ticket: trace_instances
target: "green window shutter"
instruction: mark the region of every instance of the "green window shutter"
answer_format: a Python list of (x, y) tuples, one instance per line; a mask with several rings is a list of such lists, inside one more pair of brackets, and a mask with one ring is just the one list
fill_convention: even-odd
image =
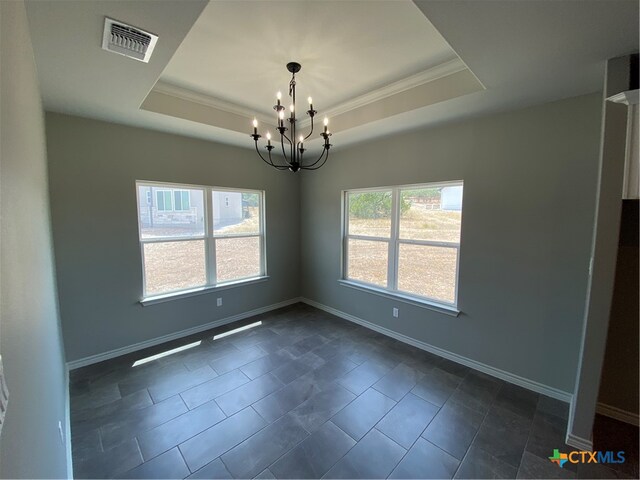
[(190, 195), (189, 191), (183, 191), (182, 194), (182, 204), (183, 210), (190, 210)]
[(182, 202), (181, 191), (174, 191), (175, 206), (175, 210), (178, 211), (183, 210), (182, 206)]

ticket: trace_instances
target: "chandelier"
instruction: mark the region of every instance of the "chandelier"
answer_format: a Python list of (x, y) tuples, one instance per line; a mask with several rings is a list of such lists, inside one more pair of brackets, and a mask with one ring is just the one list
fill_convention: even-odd
[[(301, 69), (301, 65), (296, 62), (289, 62), (286, 67), (292, 75), (289, 85), (289, 95), (292, 99), (287, 118), (286, 113), (286, 107), (281, 104), (281, 93), (277, 92), (277, 104), (273, 107), (276, 112), (277, 129), (280, 134), (280, 140), (284, 162), (280, 159), (274, 161), (271, 154), (275, 147), (271, 143), (271, 132), (266, 133), (267, 143), (265, 147), (268, 153), (267, 159), (259, 150), (258, 141), (262, 136), (258, 133), (258, 124), (257, 119), (253, 119), (253, 132), (251, 136), (254, 140), (256, 151), (262, 160), (269, 165), (279, 170), (288, 170), (295, 172), (302, 170), (316, 170), (323, 166), (327, 159), (331, 145), (329, 142), (328, 119), (324, 118), (324, 130), (320, 135), (324, 140), (323, 148), (318, 158), (314, 161), (309, 159), (304, 155), (307, 150), (304, 146), (304, 142), (312, 135), (314, 127), (314, 118), (317, 112), (313, 107), (312, 98), (308, 97), (309, 109), (305, 112), (310, 118), (310, 132), (305, 136), (297, 135), (296, 100), (296, 85), (295, 76)], [(290, 127), (284, 126), (287, 121)]]

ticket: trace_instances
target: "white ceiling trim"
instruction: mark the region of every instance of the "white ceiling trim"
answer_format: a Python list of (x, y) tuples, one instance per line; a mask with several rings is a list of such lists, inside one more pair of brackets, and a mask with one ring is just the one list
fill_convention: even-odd
[(273, 119), (246, 107), (211, 96), (199, 93), (192, 90), (174, 85), (166, 82), (158, 81), (150, 93), (159, 93), (223, 111), (245, 117), (250, 119), (255, 118), (262, 122), (271, 122)]
[(467, 67), (461, 59), (456, 58), (441, 64), (405, 78), (349, 100), (327, 110), (323, 115), (330, 117), (334, 117), (355, 109), (425, 84), (446, 76), (465, 70)]
[[(358, 108), (378, 101), (428, 83), (438, 79), (468, 69), (465, 64), (459, 57), (451, 60), (354, 98), (339, 104), (322, 113), (323, 116), (334, 117)], [(274, 119), (249, 108), (208, 95), (162, 81), (158, 81), (151, 92), (159, 93), (248, 118), (255, 118), (264, 123), (269, 123)], [(310, 119), (304, 119), (301, 123), (302, 128), (310, 124)]]

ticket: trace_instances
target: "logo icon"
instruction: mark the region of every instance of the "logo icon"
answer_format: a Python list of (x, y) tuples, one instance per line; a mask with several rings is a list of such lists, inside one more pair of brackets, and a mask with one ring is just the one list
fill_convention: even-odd
[(559, 452), (559, 449), (553, 449), (553, 456), (548, 457), (551, 462), (557, 464), (561, 469), (567, 461), (572, 464), (600, 463), (611, 464), (625, 463), (625, 451), (572, 451), (568, 454)]
[(568, 460), (568, 455), (564, 453), (560, 453), (559, 449), (554, 449), (553, 454), (553, 456), (549, 457), (548, 457), (551, 461), (552, 463), (556, 463), (561, 469)]

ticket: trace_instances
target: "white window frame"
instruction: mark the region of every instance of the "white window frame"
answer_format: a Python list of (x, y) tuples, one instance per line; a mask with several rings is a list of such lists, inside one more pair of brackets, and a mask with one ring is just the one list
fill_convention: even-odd
[[(140, 302), (145, 306), (177, 298), (202, 294), (221, 289), (263, 281), (267, 279), (266, 243), (265, 234), (266, 230), (265, 219), (265, 194), (264, 190), (170, 183), (164, 182), (136, 180), (135, 185), (138, 209), (140, 204), (140, 187), (148, 187), (171, 192), (179, 190), (202, 190), (204, 198), (203, 205), (204, 231), (203, 235), (154, 238), (143, 238), (138, 210), (136, 210), (141, 257), (143, 297)], [(147, 295), (146, 288), (144, 249), (145, 244), (152, 243), (160, 243), (194, 241), (204, 241), (205, 245), (205, 259), (206, 281), (203, 285), (169, 291), (159, 294)], [(258, 233), (224, 234), (215, 234), (213, 223), (213, 192), (225, 192), (258, 194), (260, 218)], [(217, 239), (236, 238), (248, 238), (258, 236), (260, 252), (260, 270), (257, 276), (245, 277), (223, 282), (217, 282), (217, 271), (215, 243)]]
[[(410, 239), (401, 239), (399, 235), (400, 223), (400, 191), (451, 186), (462, 186), (464, 195), (464, 184), (462, 180), (452, 181), (350, 189), (342, 191), (342, 248), (341, 277), (339, 282), (344, 285), (406, 302), (412, 304), (425, 307), (456, 316), (460, 313), (458, 307), (459, 272), (460, 254), (460, 242), (450, 242)], [(400, 244), (431, 246), (456, 249), (455, 289), (453, 302), (448, 302), (438, 299), (419, 295), (398, 289), (398, 265)], [(392, 194), (390, 237), (383, 237), (349, 234), (349, 194), (355, 193), (378, 192), (388, 192)], [(383, 286), (349, 278), (348, 268), (349, 252), (349, 240), (358, 240), (384, 242), (388, 244), (387, 276), (387, 285)]]

